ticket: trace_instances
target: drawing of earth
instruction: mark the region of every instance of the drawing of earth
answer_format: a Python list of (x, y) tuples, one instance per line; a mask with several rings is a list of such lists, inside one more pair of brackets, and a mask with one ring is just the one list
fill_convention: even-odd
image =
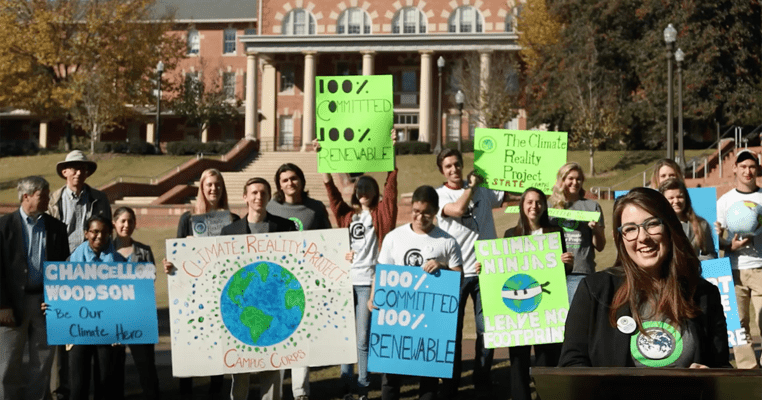
[(542, 299), (542, 286), (531, 276), (524, 274), (516, 274), (507, 279), (504, 284), (502, 290), (502, 299), (504, 303), (508, 308), (517, 313), (525, 313), (534, 311), (539, 305)]
[(282, 342), (292, 335), (302, 321), (305, 308), (305, 296), (301, 283), (289, 270), (270, 262), (255, 262), (240, 269), (227, 281), (221, 296), (221, 307), (222, 319), (228, 330), (239, 340), (253, 346), (268, 346)]

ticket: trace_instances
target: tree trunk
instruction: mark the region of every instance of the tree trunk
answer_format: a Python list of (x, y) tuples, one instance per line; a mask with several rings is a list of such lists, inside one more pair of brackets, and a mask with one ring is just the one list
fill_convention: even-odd
[(591, 144), (589, 151), (590, 159), (590, 171), (589, 175), (592, 177), (595, 176), (594, 161), (594, 148)]

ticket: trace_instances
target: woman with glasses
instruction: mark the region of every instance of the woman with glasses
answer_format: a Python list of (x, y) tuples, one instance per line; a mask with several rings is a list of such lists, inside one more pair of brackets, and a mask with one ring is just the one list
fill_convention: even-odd
[(636, 188), (616, 201), (614, 208), (614, 239), (618, 254), (614, 267), (588, 276), (581, 283), (575, 295), (566, 320), (565, 337), (559, 365), (563, 367), (581, 366), (596, 367), (668, 367), (687, 368), (730, 367), (726, 324), (719, 292), (715, 286), (701, 278), (699, 260), (668, 201), (657, 191), (645, 188)]
[(704, 260), (717, 258), (717, 253), (715, 249), (710, 226), (708, 222), (703, 218), (697, 216), (693, 209), (691, 201), (687, 189), (682, 181), (676, 178), (671, 178), (661, 182), (658, 189), (668, 201), (676, 213), (684, 231), (700, 260)]

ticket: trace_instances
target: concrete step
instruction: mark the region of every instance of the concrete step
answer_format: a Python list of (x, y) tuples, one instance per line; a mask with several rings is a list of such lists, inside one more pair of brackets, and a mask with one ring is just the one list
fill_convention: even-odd
[(131, 205), (147, 205), (159, 198), (157, 196), (133, 197), (127, 196), (123, 198), (115, 201), (114, 204), (119, 206), (124, 205), (130, 206)]

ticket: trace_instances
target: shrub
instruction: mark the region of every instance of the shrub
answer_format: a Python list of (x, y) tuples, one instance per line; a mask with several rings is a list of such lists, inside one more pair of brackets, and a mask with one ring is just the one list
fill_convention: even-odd
[(127, 142), (117, 141), (115, 142), (98, 142), (95, 146), (95, 152), (98, 153), (143, 154), (155, 154), (156, 150), (154, 144), (143, 142)]
[[(462, 153), (472, 153), (474, 148), (474, 144), (473, 140), (462, 140), (461, 143), (462, 149)], [(455, 142), (449, 142), (444, 145), (444, 148), (453, 149), (457, 149), (459, 143)]]
[(32, 155), (37, 154), (39, 150), (38, 145), (35, 141), (29, 140), (12, 140), (8, 141), (4, 141), (0, 142), (0, 155), (5, 156), (11, 156)]
[(203, 143), (195, 141), (179, 141), (175, 142), (167, 142), (167, 153), (174, 155), (190, 155), (202, 153), (205, 154), (224, 154), (231, 150), (235, 146), (236, 142), (213, 142)]

